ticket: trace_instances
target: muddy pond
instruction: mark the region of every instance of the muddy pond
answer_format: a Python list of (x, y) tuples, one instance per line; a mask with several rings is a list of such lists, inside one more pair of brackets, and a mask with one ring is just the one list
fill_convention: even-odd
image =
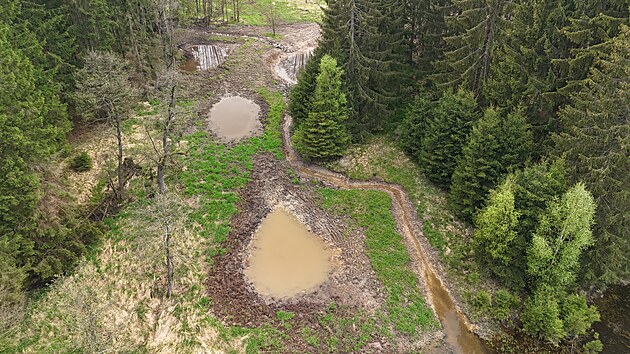
[(312, 56), (315, 48), (309, 48), (299, 52), (293, 53), (285, 57), (278, 62), (275, 66), (275, 70), (278, 76), (279, 76), (284, 80), (288, 82), (293, 84), (297, 82), (297, 78), (300, 72), (305, 66), (308, 61)]
[(327, 279), (331, 270), (331, 252), (322, 239), (308, 231), (306, 227), (282, 207), (277, 207), (265, 217), (253, 238), (251, 246), (251, 254), (248, 260), (248, 266), (245, 271), (245, 276), (254, 286), (258, 293), (276, 298), (284, 298), (291, 297), (314, 290)]
[(210, 128), (217, 137), (223, 141), (229, 143), (235, 142), (254, 135), (262, 130), (262, 125), (259, 119), (260, 107), (254, 102), (239, 96), (232, 96), (224, 98), (212, 107), (209, 116), (209, 124)]
[(192, 54), (183, 64), (181, 68), (186, 71), (203, 71), (217, 67), (225, 61), (232, 49), (229, 47), (224, 47), (213, 45), (195, 45), (190, 48), (190, 54)]

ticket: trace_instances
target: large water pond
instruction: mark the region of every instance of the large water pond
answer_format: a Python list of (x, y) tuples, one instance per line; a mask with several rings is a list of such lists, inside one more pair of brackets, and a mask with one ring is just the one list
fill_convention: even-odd
[(246, 277), (252, 282), (257, 292), (263, 295), (279, 298), (286, 298), (309, 292), (313, 290), (326, 281), (331, 270), (331, 252), (322, 239), (309, 232), (303, 224), (281, 207), (277, 207), (265, 217), (253, 238), (251, 248), (252, 249), (245, 272)]

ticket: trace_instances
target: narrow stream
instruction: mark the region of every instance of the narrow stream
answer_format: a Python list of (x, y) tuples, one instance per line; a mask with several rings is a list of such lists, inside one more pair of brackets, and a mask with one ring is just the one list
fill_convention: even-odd
[(415, 231), (412, 222), (414, 216), (408, 196), (400, 186), (384, 183), (351, 181), (346, 177), (323, 168), (314, 166), (308, 166), (303, 163), (296, 154), (291, 144), (290, 134), (292, 123), (292, 117), (285, 115), (282, 130), (282, 135), (286, 160), (300, 172), (304, 174), (332, 184), (340, 188), (349, 189), (378, 190), (387, 192), (392, 198), (396, 221), (402, 231), (404, 236), (413, 247), (414, 255), (418, 258), (417, 273), (421, 274), (428, 289), (429, 302), (433, 304), (437, 316), (442, 324), (446, 337), (446, 342), (454, 353), (461, 354), (482, 354), (490, 352), (477, 335), (472, 332), (472, 326), (463, 313), (459, 311), (448, 290), (438, 276), (432, 265), (426, 257), (426, 252), (416, 236), (419, 232)]

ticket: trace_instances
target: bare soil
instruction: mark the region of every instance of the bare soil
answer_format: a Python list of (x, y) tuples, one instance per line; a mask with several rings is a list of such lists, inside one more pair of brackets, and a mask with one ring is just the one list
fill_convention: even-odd
[[(359, 232), (349, 231), (342, 220), (332, 217), (318, 207), (318, 196), (315, 192), (316, 184), (309, 182), (294, 184), (287, 172), (288, 166), (286, 162), (277, 160), (270, 154), (259, 154), (255, 160), (251, 182), (241, 191), (239, 207), (240, 212), (234, 216), (230, 222), (232, 229), (224, 245), (225, 253), (214, 257), (206, 283), (214, 314), (228, 324), (249, 327), (254, 327), (266, 324), (280, 324), (276, 314), (280, 311), (288, 311), (296, 314), (291, 323), (293, 327), (287, 331), (291, 339), (283, 344), (286, 352), (308, 352), (314, 349), (304, 342), (298, 331), (308, 327), (323, 338), (329, 335), (328, 330), (320, 325), (319, 318), (326, 313), (326, 307), (333, 303), (337, 305), (336, 316), (356, 316), (361, 310), (368, 316), (372, 316), (384, 301), (382, 290), (365, 252), (363, 235)], [(281, 206), (295, 216), (312, 233), (321, 237), (332, 254), (332, 270), (328, 279), (315, 290), (289, 298), (275, 298), (259, 294), (244, 274), (251, 249), (252, 238), (265, 216), (276, 206)], [(370, 348), (368, 352), (392, 352), (391, 345), (379, 338), (375, 340), (379, 342), (380, 349)]]
[[(304, 327), (319, 328), (316, 315), (324, 313), (327, 305), (334, 302), (350, 314), (361, 308), (372, 314), (383, 302), (382, 290), (365, 252), (363, 234), (348, 231), (341, 221), (329, 215), (319, 207), (313, 183), (293, 184), (286, 172), (288, 167), (285, 161), (279, 161), (269, 154), (260, 154), (256, 160), (252, 174), (252, 181), (241, 192), (240, 212), (231, 219), (232, 229), (224, 246), (226, 251), (214, 258), (207, 283), (213, 311), (228, 324), (243, 326), (256, 326), (266, 323), (277, 323), (276, 312), (281, 310), (296, 313), (294, 327)], [(278, 204), (289, 211), (314, 234), (320, 236), (332, 252), (332, 271), (327, 281), (312, 292), (289, 298), (274, 298), (258, 294), (244, 275), (252, 237), (263, 219)], [(297, 350), (300, 345), (299, 340), (288, 343), (290, 350)]]

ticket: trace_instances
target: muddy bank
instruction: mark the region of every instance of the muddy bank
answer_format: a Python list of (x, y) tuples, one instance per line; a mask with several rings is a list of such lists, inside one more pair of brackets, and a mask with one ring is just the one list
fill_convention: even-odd
[(414, 207), (404, 189), (397, 185), (380, 182), (373, 182), (351, 181), (345, 176), (315, 165), (308, 165), (302, 162), (294, 151), (291, 141), (292, 117), (285, 115), (282, 127), (283, 146), (287, 161), (302, 174), (315, 178), (338, 188), (373, 190), (380, 190), (389, 194), (393, 202), (393, 211), (399, 231), (405, 238), (407, 248), (414, 262), (414, 269), (423, 288), (427, 302), (433, 309), (442, 324), (447, 342), (452, 352), (466, 354), (489, 353), (490, 351), (485, 344), (475, 333), (476, 328), (468, 319), (441, 278), (443, 272), (435, 258), (431, 258), (432, 252), (425, 251), (431, 248), (422, 233), (421, 223), (417, 217)]
[[(281, 310), (295, 313), (294, 324), (295, 331), (306, 326), (317, 331), (326, 331), (318, 323), (318, 316), (325, 312), (328, 305), (335, 302), (342, 313), (353, 314), (361, 309), (372, 315), (384, 302), (381, 288), (364, 250), (364, 236), (356, 232), (349, 232), (340, 220), (331, 217), (318, 207), (319, 203), (312, 184), (293, 184), (287, 173), (288, 166), (285, 161), (279, 161), (269, 154), (261, 154), (256, 158), (252, 174), (252, 181), (240, 192), (239, 213), (230, 220), (232, 228), (227, 240), (223, 245), (225, 252), (214, 257), (207, 282), (208, 293), (212, 301), (212, 311), (229, 325), (253, 327), (268, 323), (278, 323), (276, 312)], [(252, 238), (264, 218), (275, 206), (280, 206), (290, 212), (314, 234), (321, 238), (331, 252), (331, 271), (327, 280), (313, 291), (288, 298), (277, 298), (258, 294), (245, 275)], [(305, 344), (298, 340), (288, 343), (290, 351), (296, 351)], [(385, 350), (389, 345), (382, 342), (381, 347)]]
[(223, 43), (221, 44), (203, 44), (187, 45), (183, 48), (184, 56), (186, 59), (180, 67), (182, 70), (191, 72), (196, 71), (204, 71), (218, 67), (225, 62), (228, 56), (237, 46), (235, 43)]

